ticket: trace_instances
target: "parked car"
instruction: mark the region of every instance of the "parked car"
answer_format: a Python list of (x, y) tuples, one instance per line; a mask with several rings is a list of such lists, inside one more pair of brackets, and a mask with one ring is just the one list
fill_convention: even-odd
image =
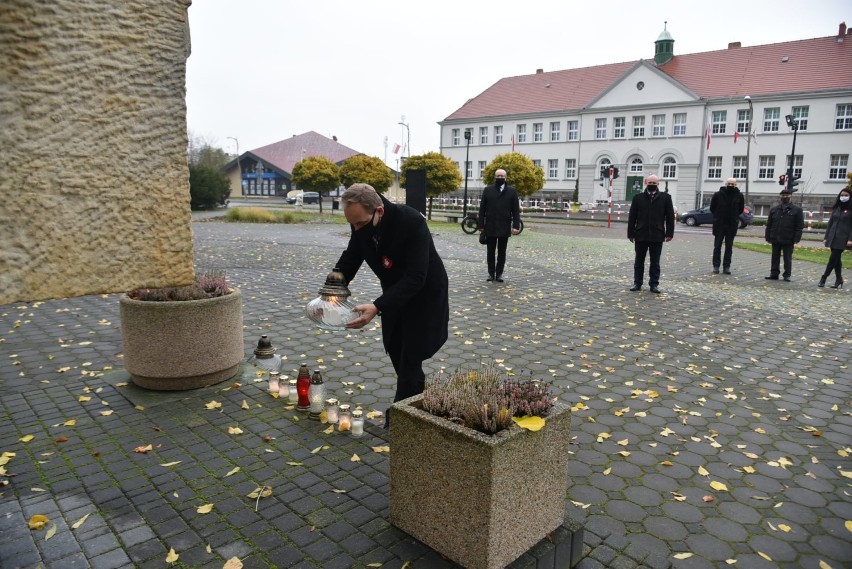
[(315, 192), (296, 192), (290, 191), (287, 196), (286, 201), (289, 204), (318, 204), (320, 199), (319, 193)]
[[(690, 226), (696, 226), (704, 224), (712, 224), (714, 219), (713, 215), (710, 211), (710, 205), (701, 208), (688, 211), (680, 216), (680, 222)], [(753, 206), (746, 205), (743, 212), (739, 217), (740, 221), (739, 228), (742, 229), (748, 226), (753, 221)]]

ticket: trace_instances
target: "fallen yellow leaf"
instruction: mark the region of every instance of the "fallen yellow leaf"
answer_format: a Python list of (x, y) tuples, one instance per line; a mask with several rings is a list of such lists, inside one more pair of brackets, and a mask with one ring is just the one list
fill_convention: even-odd
[(43, 529), (49, 520), (46, 516), (38, 514), (31, 516), (27, 526), (31, 529), (39, 530)]
[(772, 558), (763, 552), (757, 551), (758, 555), (769, 561), (772, 561)]
[(230, 427), (229, 425), (228, 429), (228, 433), (234, 435), (238, 435), (243, 433), (243, 431), (238, 427)]
[(384, 446), (371, 447), (373, 451), (377, 453), (386, 452), (390, 452), (390, 446), (386, 445)]
[(77, 521), (72, 525), (72, 529), (77, 529), (83, 525), (89, 516), (91, 514), (85, 514), (84, 516)]
[(687, 559), (693, 556), (694, 554), (690, 552), (686, 552), (682, 553), (674, 554), (673, 557), (678, 560)]
[(513, 421), (520, 427), (529, 431), (534, 432), (541, 430), (545, 425), (545, 419), (537, 416), (525, 416), (521, 417), (513, 417)]
[(140, 446), (135, 448), (133, 452), (139, 453), (143, 453), (143, 454), (153, 450), (153, 448), (152, 444), (148, 444), (147, 446)]
[(714, 490), (721, 491), (728, 491), (727, 487), (724, 483), (716, 481), (712, 481), (711, 480), (710, 485)]
[(214, 507), (214, 504), (210, 503), (201, 506), (196, 509), (197, 513), (202, 514), (206, 514), (211, 512)]
[(103, 416), (108, 416), (114, 413), (114, 411), (112, 410), (104, 410), (106, 411), (102, 411), (99, 413)]
[(172, 563), (176, 562), (179, 558), (179, 556), (172, 547), (170, 549), (165, 560), (168, 563)]
[(820, 569), (833, 569), (831, 565), (820, 559), (819, 564)]
[(233, 557), (228, 559), (224, 565), (223, 564), (223, 569), (243, 569), (243, 563), (237, 557)]
[(206, 404), (205, 403), (205, 408), (209, 410), (221, 408), (223, 403), (213, 400)]
[(361, 461), (360, 457), (356, 454), (353, 454), (353, 455), (350, 460), (353, 462), (357, 462)]
[(243, 400), (241, 406), (241, 408), (246, 410), (250, 409), (250, 407), (246, 400)]
[(707, 476), (710, 474), (703, 466), (699, 466), (698, 470), (698, 474), (702, 476)]
[(845, 528), (848, 530), (846, 531), (852, 532), (852, 521), (846, 521), (845, 524)]
[(171, 462), (160, 464), (160, 466), (167, 467), (175, 466), (176, 465), (181, 463), (183, 461), (174, 461), (172, 462)]
[(77, 420), (76, 419), (73, 419), (69, 420), (62, 424), (65, 426), (72, 426), (76, 425)]
[(32, 439), (33, 441), (34, 436), (30, 434), (29, 434), (22, 437), (19, 440), (19, 441), (25, 443), (30, 442)]
[(55, 534), (57, 530), (57, 528), (56, 524), (51, 524), (51, 525), (48, 529), (45, 535), (45, 541), (46, 541), (52, 538)]
[(234, 468), (224, 475), (226, 477), (233, 476), (231, 475), (235, 474), (240, 471), (240, 467), (236, 467)]
[(323, 433), (328, 434), (332, 434), (334, 431), (334, 426), (333, 424), (323, 431)]

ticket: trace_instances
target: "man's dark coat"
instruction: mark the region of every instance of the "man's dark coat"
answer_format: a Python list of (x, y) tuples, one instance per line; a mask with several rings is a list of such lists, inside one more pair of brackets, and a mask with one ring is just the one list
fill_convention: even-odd
[(481, 198), (478, 221), (480, 228), (484, 225), (486, 237), (510, 237), (512, 228), (520, 230), (520, 211), (517, 190), (512, 186), (506, 185), (502, 193), (494, 184), (485, 187)]
[(744, 199), (739, 189), (722, 186), (712, 197), (710, 205), (710, 210), (714, 217), (713, 228), (713, 235), (717, 235), (736, 234), (740, 222), (739, 217), (744, 211)]
[(633, 239), (637, 241), (658, 242), (663, 242), (666, 237), (673, 238), (674, 230), (674, 211), (671, 197), (668, 193), (657, 191), (653, 199), (647, 189), (643, 192), (638, 194), (632, 199), (628, 221), (628, 239)]
[(803, 209), (791, 202), (786, 204), (780, 203), (771, 208), (767, 219), (767, 223), (765, 231), (765, 239), (768, 243), (783, 245), (789, 245), (797, 243), (801, 240), (804, 224)]
[(370, 236), (362, 238), (354, 231), (346, 248), (336, 265), (342, 272), (348, 283), (352, 280), (363, 262), (367, 263), (381, 283), (382, 295), (373, 301), (381, 313), (383, 342), (386, 352), (394, 335), (402, 335), (407, 354), (424, 360), (433, 356), (447, 340), (449, 315), (448, 294), (448, 278), (443, 263), (436, 250), (426, 222), (418, 211), (407, 206), (393, 204), (382, 197), (385, 210), (377, 231), (377, 243)]

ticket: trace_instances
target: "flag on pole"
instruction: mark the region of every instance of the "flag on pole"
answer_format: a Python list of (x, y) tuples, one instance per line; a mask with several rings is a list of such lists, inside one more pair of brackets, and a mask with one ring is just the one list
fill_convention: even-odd
[(515, 136), (513, 133), (511, 136), (512, 152), (516, 151), (515, 150)]
[(711, 142), (711, 127), (709, 122), (708, 125), (705, 130), (706, 144), (706, 149), (709, 150)]
[(736, 144), (738, 140), (739, 136), (739, 132), (737, 130), (734, 134), (733, 142)]
[(401, 146), (399, 143), (395, 143), (393, 150), (394, 155), (395, 154), (398, 154), (401, 148)]

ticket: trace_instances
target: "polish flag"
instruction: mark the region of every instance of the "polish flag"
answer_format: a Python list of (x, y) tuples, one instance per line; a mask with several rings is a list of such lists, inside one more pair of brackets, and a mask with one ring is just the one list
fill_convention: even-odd
[(711, 142), (711, 127), (709, 123), (705, 130), (706, 145), (706, 149), (709, 150)]
[(394, 145), (393, 152), (394, 154), (398, 154), (401, 148), (401, 145), (397, 143)]
[(513, 133), (511, 136), (512, 152), (516, 151), (515, 150), (515, 136)]
[(735, 143), (737, 143), (739, 137), (739, 133), (737, 130), (734, 134), (733, 141)]

